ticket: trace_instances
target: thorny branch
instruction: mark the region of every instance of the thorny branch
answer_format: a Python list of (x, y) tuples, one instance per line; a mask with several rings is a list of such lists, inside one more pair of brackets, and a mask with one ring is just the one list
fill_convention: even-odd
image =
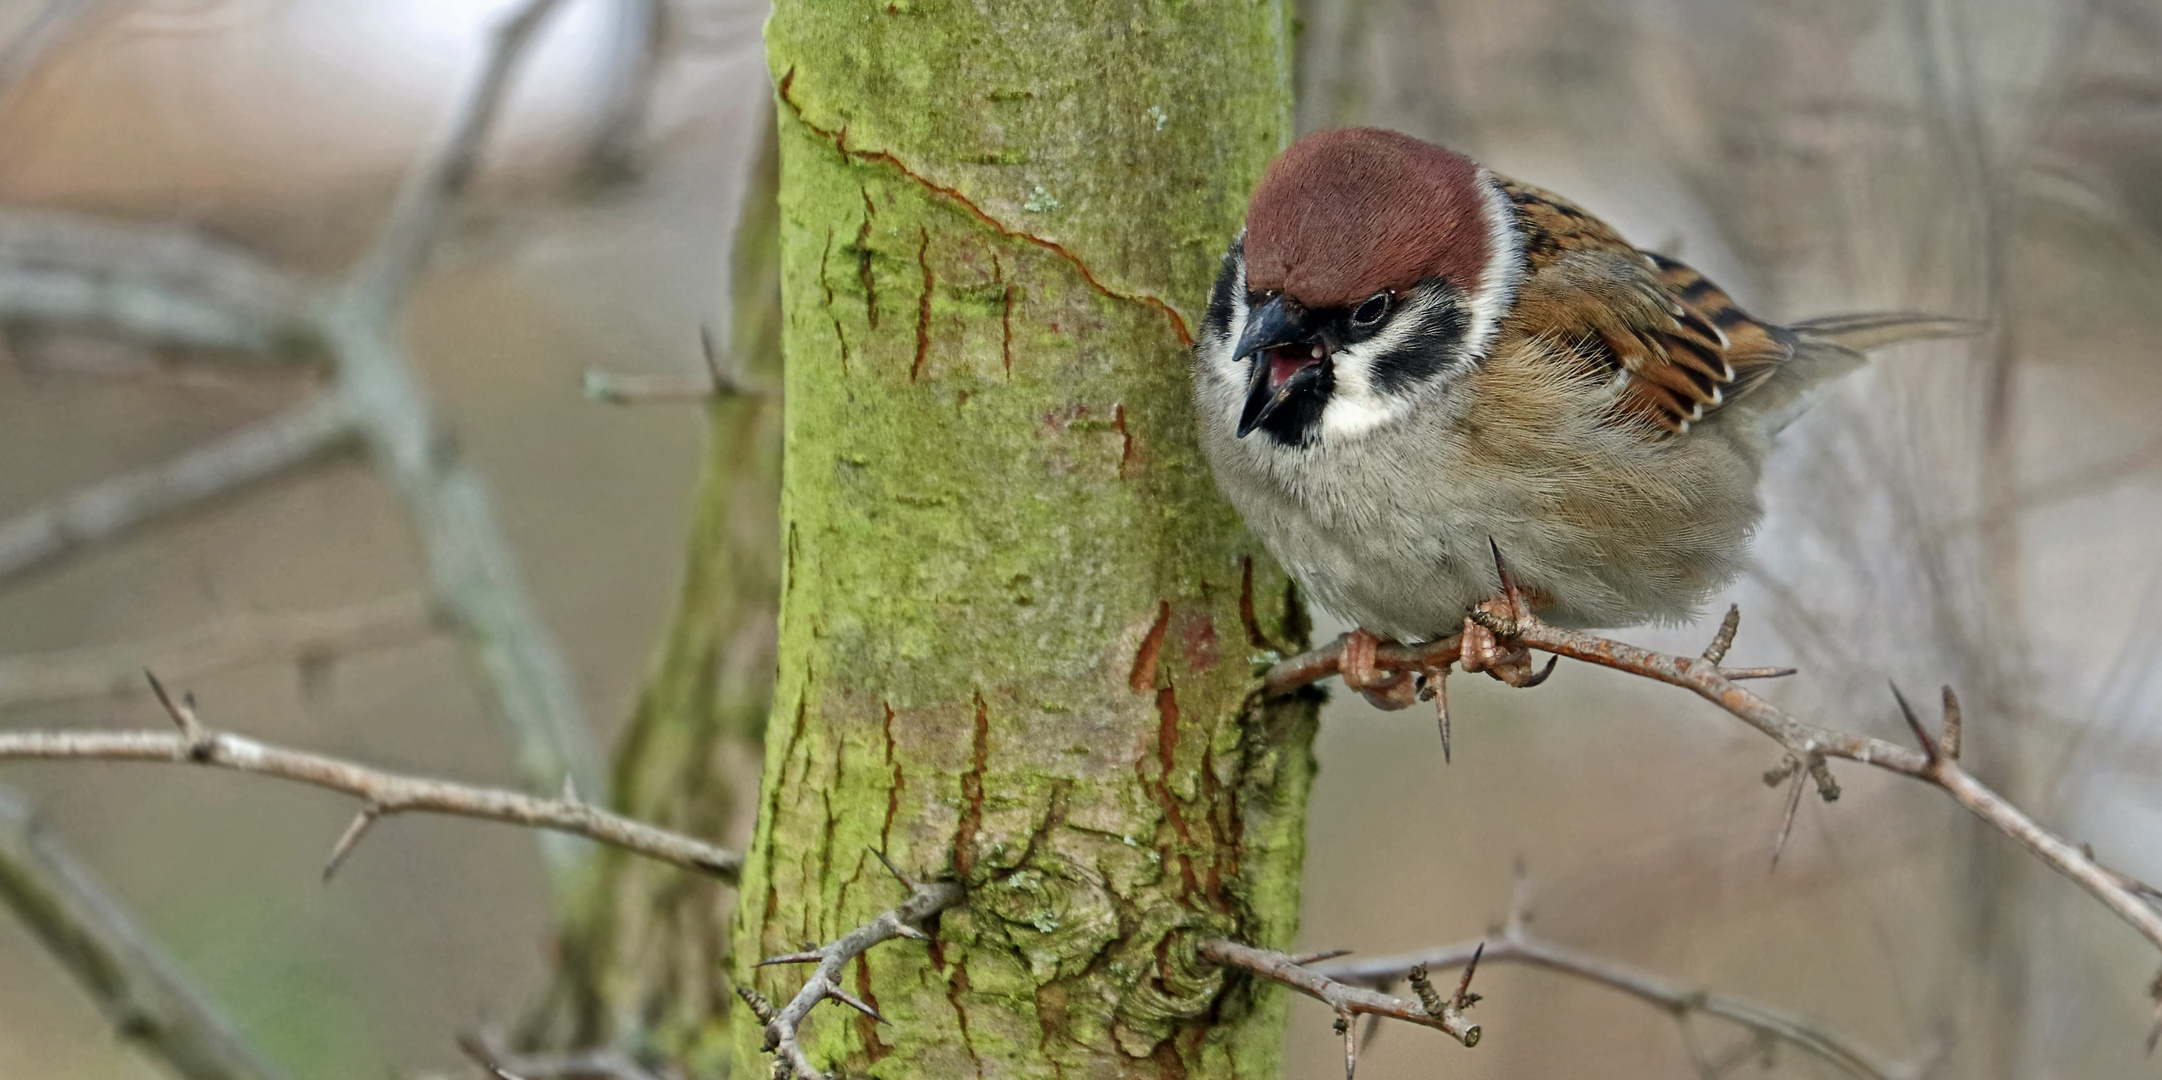
[(1310, 965), (1313, 974), (1350, 984), (1386, 988), (1424, 968), (1446, 969), (1485, 961), (1527, 965), (1602, 985), (1664, 1009), (1681, 1024), (1694, 1014), (1721, 1018), (1751, 1031), (1757, 1038), (1786, 1043), (1838, 1067), (1852, 1075), (1877, 1080), (1895, 1080), (1922, 1075), (1922, 1066), (1895, 1066), (1809, 1019), (1754, 1001), (1705, 989), (1689, 988), (1606, 959), (1584, 955), (1535, 937), (1528, 929), (1531, 918), (1529, 885), (1520, 868), (1506, 923), (1484, 939), (1401, 954), (1357, 960), (1330, 960)]
[(47, 831), (31, 811), (0, 790), (0, 895), (60, 962), (83, 983), (120, 1036), (167, 1063), (183, 1080), (285, 1080), (285, 1075), (255, 1052), (198, 987), (194, 986), (116, 898)]
[(723, 361), (711, 329), (701, 328), (700, 338), (706, 370), (703, 376), (668, 373), (629, 373), (590, 369), (584, 375), (584, 392), (588, 398), (599, 403), (620, 405), (675, 401), (702, 401), (731, 397), (765, 398), (778, 396), (777, 389), (745, 380), (732, 362)]
[[(1921, 748), (1913, 750), (1887, 741), (1811, 725), (1738, 685), (1738, 680), (1788, 673), (1788, 669), (1726, 669), (1718, 663), (1732, 637), (1724, 625), (1706, 656), (1687, 657), (1663, 654), (1599, 636), (1547, 625), (1519, 606), (1514, 617), (1475, 610), (1470, 620), (1513, 645), (1576, 659), (1688, 689), (1776, 741), (1817, 780), (1822, 795), (1835, 798), (1838, 790), (1821, 763), (1827, 759), (1847, 759), (1930, 783), (2091, 894), (2156, 947), (2162, 950), (2162, 914), (2130, 879), (2096, 862), (2090, 855), (2047, 830), (1961, 767), (1962, 713), (1951, 687), (1944, 688), (1941, 734), (1933, 737), (1902, 700), (1901, 709)], [(1344, 649), (1341, 641), (1277, 663), (1263, 675), (1264, 693), (1280, 695), (1341, 671)], [(1417, 646), (1385, 645), (1375, 651), (1373, 665), (1377, 671), (1423, 674), (1444, 669), (1456, 658), (1457, 637)], [(1766, 776), (1773, 784), (1794, 774), (1790, 765)]]
[(213, 730), (201, 723), (191, 697), (173, 698), (152, 676), (151, 688), (178, 730), (174, 733), (147, 730), (74, 732), (0, 731), (0, 760), (62, 759), (161, 762), (193, 764), (281, 778), (349, 794), (362, 799), (363, 807), (334, 848), (322, 873), (330, 877), (377, 820), (400, 812), (431, 812), (491, 820), (586, 838), (735, 882), (741, 867), (742, 855), (622, 816), (585, 802), (571, 785), (557, 798), (393, 773), (323, 755), (285, 748)]
[(1352, 985), (1326, 975), (1320, 967), (1301, 962), (1310, 959), (1220, 939), (1208, 939), (1199, 944), (1198, 955), (1217, 964), (1243, 970), (1312, 997), (1330, 1007), (1336, 1015), (1336, 1030), (1344, 1039), (1346, 1079), (1353, 1080), (1358, 1048), (1354, 1018), (1364, 1015), (1400, 1020), (1443, 1031), (1468, 1048), (1478, 1045), (1481, 1027), (1463, 1015), (1479, 998), (1468, 990), (1479, 957), (1474, 953), (1454, 994), (1445, 1000), (1433, 989), (1423, 964), (1401, 973), (1409, 977), (1420, 1001), (1410, 1001), (1362, 986)]
[(822, 1080), (823, 1075), (802, 1049), (798, 1036), (802, 1023), (817, 1005), (828, 999), (849, 1005), (879, 1023), (887, 1022), (876, 1010), (840, 985), (846, 965), (878, 944), (900, 937), (928, 942), (922, 923), (960, 902), (964, 895), (962, 885), (952, 882), (915, 883), (888, 862), (882, 852), (872, 852), (912, 893), (906, 900), (827, 945), (761, 960), (755, 967), (808, 963), (817, 965), (798, 992), (779, 1010), (753, 988), (738, 983), (736, 992), (765, 1028), (764, 1050), (777, 1056), (776, 1077), (794, 1076), (797, 1080)]

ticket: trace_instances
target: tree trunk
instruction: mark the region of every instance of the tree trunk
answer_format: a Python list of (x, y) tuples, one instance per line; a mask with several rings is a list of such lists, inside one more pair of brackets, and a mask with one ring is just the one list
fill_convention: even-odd
[[(932, 945), (894, 941), (851, 966), (848, 989), (880, 1008), (890, 1026), (838, 1008), (811, 1017), (805, 1048), (844, 1074), (889, 1077), (1271, 1077), (1282, 1044), (1282, 996), (1249, 994), (1193, 955), (1197, 939), (1218, 934), (1281, 947), (1295, 932), (1314, 706), (1256, 703), (1255, 659), (1306, 645), (1301, 603), (1217, 495), (1191, 430), (1190, 333), (1249, 190), (1290, 131), (1288, 18), (1283, 4), (816, 5), (783, 0), (766, 29), (779, 107), (786, 408), (780, 649), (757, 829), (738, 904), (732, 977), (779, 1002), (796, 992), (805, 969), (750, 963), (846, 932), (906, 895), (871, 854), (883, 850), (906, 873), (963, 882), (967, 899), (940, 918)], [(736, 1025), (740, 1075), (766, 1072), (756, 1024)]]

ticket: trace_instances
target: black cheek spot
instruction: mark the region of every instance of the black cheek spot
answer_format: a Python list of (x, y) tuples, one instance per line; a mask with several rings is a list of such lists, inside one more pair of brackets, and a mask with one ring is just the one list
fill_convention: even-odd
[(1400, 318), (1419, 318), (1416, 329), (1394, 348), (1374, 358), (1371, 377), (1377, 389), (1386, 394), (1406, 393), (1441, 374), (1462, 353), (1462, 346), (1470, 327), (1470, 313), (1462, 291), (1442, 282), (1434, 287), (1442, 291), (1442, 304), (1421, 313), (1412, 310), (1409, 304)]

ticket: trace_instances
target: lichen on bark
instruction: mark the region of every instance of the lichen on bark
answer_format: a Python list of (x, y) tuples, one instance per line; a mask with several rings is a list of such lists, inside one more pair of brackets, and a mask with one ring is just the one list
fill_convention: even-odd
[[(932, 948), (897, 941), (855, 964), (849, 989), (877, 1005), (891, 1026), (830, 1009), (807, 1032), (813, 1058), (873, 1076), (1274, 1076), (1282, 1034), (1281, 997), (1228, 991), (1222, 973), (1192, 955), (1202, 934), (1284, 945), (1295, 929), (1313, 704), (1256, 704), (1255, 660), (1306, 644), (1299, 602), (1215, 492), (1193, 435), (1188, 392), (1190, 326), (1260, 168), (1289, 135), (1288, 30), (1280, 3), (783, 4), (767, 24), (769, 59), (779, 94), (786, 418), (779, 670), (757, 829), (738, 907), (733, 977), (779, 1000), (795, 990), (796, 969), (751, 969), (754, 958), (829, 939), (902, 898), (870, 852), (883, 851), (908, 872), (963, 881), (968, 899), (942, 916)], [(764, 1070), (754, 1026), (739, 1026), (738, 1066)]]

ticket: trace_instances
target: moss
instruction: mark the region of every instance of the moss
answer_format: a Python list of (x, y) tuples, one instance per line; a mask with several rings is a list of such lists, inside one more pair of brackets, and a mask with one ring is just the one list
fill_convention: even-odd
[[(919, 0), (903, 13), (880, 5), (781, 3), (768, 25), (769, 56), (781, 94), (783, 284), (787, 394), (780, 669), (756, 834), (739, 907), (733, 976), (782, 999), (801, 972), (749, 968), (744, 959), (830, 938), (901, 898), (868, 851), (880, 848), (913, 873), (964, 880), (971, 899), (942, 918), (936, 949), (896, 942), (867, 956), (854, 978), (894, 1023), (875, 1028), (835, 1012), (813, 1018), (807, 1038), (814, 1058), (881, 1077), (1052, 1076), (1069, 1069), (1134, 1076), (1274, 1076), (1283, 1003), (1258, 1008), (1192, 953), (1204, 934), (1283, 944), (1295, 928), (1312, 704), (1248, 712), (1251, 637), (1302, 644), (1292, 618), (1249, 629), (1243, 616), (1287, 588), (1216, 494), (1190, 427), (1187, 351), (1196, 314), (1246, 192), (1289, 132), (1288, 65), (1280, 4), (1015, 3), (986, 8)], [(755, 1031), (738, 1035), (739, 1066), (762, 1072)]]

